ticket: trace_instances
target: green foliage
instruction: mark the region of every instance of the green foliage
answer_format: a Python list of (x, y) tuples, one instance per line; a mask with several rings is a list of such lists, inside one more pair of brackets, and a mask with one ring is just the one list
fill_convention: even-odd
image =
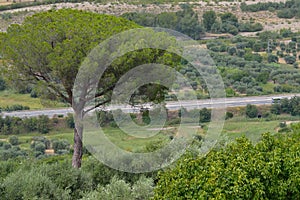
[(0, 163), (4, 161), (7, 161), (11, 159), (14, 159), (26, 157), (27, 155), (26, 151), (22, 150), (17, 146), (12, 146), (12, 145), (8, 143), (2, 142), (2, 145), (0, 147)]
[(125, 199), (128, 200), (151, 199), (152, 196), (153, 198), (153, 186), (154, 184), (152, 179), (150, 178), (145, 178), (144, 176), (140, 176), (142, 177), (135, 183), (131, 186), (123, 180), (116, 178), (118, 177), (113, 177), (110, 182), (110, 183), (105, 186), (106, 187), (100, 186), (96, 190), (86, 194), (82, 200), (96, 200), (100, 199), (107, 200), (121, 200)]
[(272, 104), (270, 111), (272, 114), (276, 114), (277, 115), (281, 114), (281, 105), (278, 103), (274, 103), (276, 104)]
[(222, 23), (228, 23), (233, 25), (236, 26), (238, 22), (238, 19), (233, 13), (227, 12), (220, 15), (220, 16)]
[(277, 10), (277, 16), (280, 18), (287, 18), (300, 17), (299, 11), (300, 5), (299, 1), (297, 0), (288, 0), (290, 1), (282, 2), (264, 2), (266, 3), (260, 2), (255, 4), (251, 4), (247, 5), (247, 4), (243, 2), (241, 5), (241, 7), (242, 11), (246, 11), (255, 12), (265, 10)]
[(68, 162), (61, 162), (63, 163), (47, 164), (43, 164), (39, 166), (37, 163), (27, 166), (26, 165), (22, 168), (17, 171), (8, 175), (4, 180), (2, 186), (4, 195), (2, 199), (71, 199), (77, 199), (81, 198), (83, 193), (92, 190), (89, 173), (79, 170), (73, 169)]
[(6, 178), (3, 183), (4, 193), (3, 199), (11, 200), (24, 199), (68, 199), (67, 192), (61, 190), (51, 181), (49, 177), (46, 177), (41, 174), (34, 171), (27, 172), (25, 171), (19, 171), (11, 175)]
[(197, 14), (195, 13), (189, 5), (182, 5), (182, 11), (168, 13), (164, 12), (156, 15), (155, 14), (145, 13), (126, 13), (121, 16), (127, 19), (131, 20), (140, 25), (148, 27), (160, 27), (165, 28), (172, 29), (187, 35), (193, 38), (194, 39), (200, 39), (200, 34), (204, 32), (203, 28), (199, 22)]
[(50, 120), (48, 116), (44, 115), (40, 116), (38, 118), (37, 128), (37, 131), (43, 134), (45, 134), (49, 132), (50, 128), (49, 123), (50, 125)]
[[(6, 84), (2, 77), (0, 77), (0, 91), (2, 91), (6, 89)], [(0, 57), (1, 59), (1, 55), (0, 53)], [(0, 37), (0, 39), (1, 39), (1, 38)]]
[(66, 121), (67, 127), (71, 128), (75, 128), (75, 124), (73, 114), (68, 114), (65, 119), (66, 119)]
[(209, 11), (204, 12), (203, 17), (202, 15), (203, 20), (203, 24), (206, 30), (209, 31), (210, 31), (212, 26), (215, 22), (217, 18), (217, 16), (215, 12), (216, 11), (211, 10)]
[(18, 137), (16, 136), (13, 136), (9, 137), (9, 143), (12, 145), (18, 145), (19, 143)]
[(245, 112), (246, 116), (250, 118), (254, 118), (258, 116), (258, 110), (256, 106), (255, 105), (247, 104)]
[(253, 32), (262, 31), (263, 29), (263, 25), (259, 23), (255, 23), (247, 22), (245, 23), (239, 23), (239, 27), (238, 27), (240, 32)]
[(267, 56), (269, 57), (267, 58), (269, 63), (278, 63), (279, 58), (276, 56), (272, 54)]
[[(93, 47), (108, 37), (112, 35), (128, 29), (138, 27), (130, 21), (112, 16), (98, 14), (80, 11), (62, 9), (57, 11), (51, 11), (39, 13), (27, 18), (22, 25), (18, 25), (10, 26), (5, 37), (3, 56), (11, 62), (11, 70), (6, 73), (10, 80), (16, 75), (22, 76), (22, 80), (26, 80), (30, 82), (34, 80), (39, 94), (43, 97), (52, 100), (58, 99), (66, 102), (72, 105), (72, 91), (74, 82), (81, 63)], [(24, 85), (24, 82), (20, 83), (16, 77), (13, 79), (15, 85)], [(18, 53), (21, 49), (26, 55)], [(56, 77), (55, 81), (48, 77)], [(37, 78), (43, 76), (43, 79)]]
[(199, 122), (202, 123), (209, 122), (211, 119), (211, 110), (206, 109), (208, 108), (204, 108), (200, 110), (200, 117)]
[(234, 114), (233, 116), (233, 113), (229, 112), (226, 112), (225, 120), (226, 118), (226, 120), (232, 118), (233, 118)]
[(297, 57), (288, 55), (284, 57), (285, 62), (288, 64), (294, 64), (296, 62), (296, 58)]
[(155, 195), (154, 199), (248, 199), (296, 199), (300, 198), (300, 192), (299, 188), (300, 180), (298, 173), (300, 169), (299, 144), (299, 130), (295, 133), (272, 136), (269, 134), (264, 134), (261, 140), (255, 145), (251, 143), (248, 139), (241, 138), (221, 149), (212, 151), (205, 156), (196, 156), (192, 154), (188, 154), (177, 162), (176, 166), (160, 173), (158, 182), (155, 191)]
[(70, 149), (70, 145), (68, 141), (64, 140), (55, 140), (57, 139), (51, 141), (52, 145), (52, 149), (53, 148), (55, 153), (61, 154), (65, 152), (66, 151), (67, 153)]
[[(13, 104), (15, 105), (8, 106), (1, 108), (0, 106), (0, 111), (12, 112), (13, 111), (29, 110), (31, 109), (27, 106), (20, 105), (18, 104)], [(1, 81), (0, 79), (0, 83), (1, 85)]]

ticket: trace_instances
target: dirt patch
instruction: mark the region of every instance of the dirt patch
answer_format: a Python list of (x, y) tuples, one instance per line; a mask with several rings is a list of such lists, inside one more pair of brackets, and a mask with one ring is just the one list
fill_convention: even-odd
[(300, 121), (285, 121), (286, 125), (289, 125), (293, 123), (299, 123)]
[(156, 131), (169, 130), (175, 128), (173, 127), (165, 127), (161, 128), (150, 128), (146, 130), (152, 131)]

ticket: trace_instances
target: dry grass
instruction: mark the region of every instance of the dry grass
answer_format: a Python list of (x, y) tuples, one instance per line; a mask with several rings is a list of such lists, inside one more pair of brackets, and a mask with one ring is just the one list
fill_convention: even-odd
[(40, 99), (36, 98), (31, 98), (29, 94), (18, 94), (11, 91), (3, 91), (1, 92), (0, 93), (0, 107), (4, 108), (3, 107), (15, 105), (17, 104), (30, 107), (31, 110), (35, 110), (47, 108), (53, 108), (61, 107), (65, 106), (61, 103), (54, 102), (42, 101)]

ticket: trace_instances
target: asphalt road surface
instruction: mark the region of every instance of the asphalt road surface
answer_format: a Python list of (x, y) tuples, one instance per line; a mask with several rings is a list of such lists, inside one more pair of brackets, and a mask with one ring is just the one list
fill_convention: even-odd
[[(281, 95), (267, 96), (245, 97), (238, 97), (222, 99), (214, 99), (200, 100), (170, 101), (166, 102), (166, 107), (170, 110), (177, 110), (182, 107), (189, 109), (187, 110), (198, 108), (214, 108), (235, 107), (246, 106), (247, 104), (258, 105), (268, 105), (273, 103), (273, 99), (288, 98), (295, 96), (300, 96), (300, 94), (285, 94)], [(61, 115), (65, 116), (69, 113), (73, 113), (72, 108), (64, 108), (60, 109), (56, 109), (36, 110), (21, 111), (9, 112), (1, 112), (2, 117), (9, 116), (14, 116), (22, 118), (27, 117), (34, 117), (42, 115), (46, 115), (50, 117)], [(140, 112), (140, 107), (134, 107), (122, 105), (115, 105), (113, 106), (109, 106), (104, 109), (107, 110), (111, 110), (122, 109), (122, 111), (127, 113), (134, 112)]]

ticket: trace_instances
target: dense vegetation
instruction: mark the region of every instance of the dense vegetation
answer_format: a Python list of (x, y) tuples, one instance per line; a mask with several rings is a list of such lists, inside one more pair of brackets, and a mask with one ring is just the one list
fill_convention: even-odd
[(278, 115), (282, 114), (283, 113), (290, 114), (294, 116), (300, 115), (300, 97), (294, 97), (290, 99), (284, 98), (279, 100), (273, 104), (272, 103), (271, 109), (271, 113)]
[(238, 139), (236, 143), (229, 144), (224, 148), (212, 151), (205, 156), (199, 156), (191, 153), (180, 159), (174, 168), (169, 169), (159, 174), (159, 180), (155, 188), (155, 199), (190, 199), (201, 198), (205, 199), (209, 198), (220, 199), (296, 199), (300, 198), (300, 191), (299, 189), (300, 179), (299, 175), (300, 165), (299, 147), (300, 143), (299, 124), (291, 134), (279, 134), (272, 136), (269, 134), (264, 134), (261, 140), (256, 144), (251, 143), (248, 139), (242, 138)]
[(197, 40), (204, 36), (205, 31), (215, 33), (229, 33), (235, 35), (241, 32), (253, 32), (260, 31), (264, 28), (260, 23), (256, 23), (252, 21), (244, 22), (239, 22), (238, 18), (233, 14), (229, 12), (223, 13), (218, 16), (214, 11), (208, 11), (203, 14), (202, 19), (202, 23), (199, 22), (198, 16), (193, 10), (191, 6), (184, 4), (182, 6), (182, 10), (175, 13), (171, 12), (164, 12), (159, 14), (143, 13), (136, 12), (123, 14), (122, 17), (131, 20), (140, 25), (150, 27), (161, 27), (171, 29), (187, 35)]
[[(298, 199), (300, 194), (299, 187), (300, 181), (298, 173), (300, 169), (299, 144), (300, 139), (299, 124), (294, 124), (290, 133), (283, 132), (275, 135), (264, 134), (258, 143), (254, 143), (245, 138), (240, 138), (225, 146), (222, 140), (216, 148), (205, 156), (200, 156), (192, 150), (184, 156), (172, 167), (159, 171), (158, 177), (156, 172), (144, 174), (130, 174), (111, 169), (103, 165), (87, 154), (83, 157), (84, 161), (81, 170), (70, 167), (71, 157), (69, 150), (68, 143), (62, 140), (49, 140), (43, 137), (35, 137), (31, 147), (33, 155), (39, 159), (28, 157), (28, 151), (20, 150), (18, 138), (14, 136), (9, 138), (9, 143), (0, 141), (0, 155), (2, 160), (8, 160), (0, 163), (0, 194), (3, 199), (37, 198), (48, 199), (116, 199), (127, 199), (131, 200), (155, 198), (153, 199), (177, 199), (198, 198), (235, 199), (239, 198), (246, 199), (258, 198), (269, 199)], [(45, 149), (50, 146), (54, 147), (56, 156), (45, 156)], [(197, 143), (194, 148), (201, 144)]]
[[(241, 93), (245, 93), (249, 95), (258, 94), (293, 92), (299, 92), (299, 73), (298, 68), (299, 56), (298, 56), (300, 49), (298, 39), (298, 34), (294, 34), (288, 29), (282, 29), (280, 33), (267, 31), (260, 33), (258, 38), (249, 38), (238, 36), (231, 39), (230, 42), (221, 40), (217, 41), (212, 41), (207, 43), (207, 48), (214, 52), (210, 53), (220, 71), (227, 89), (227, 95), (234, 95), (236, 92)], [(292, 41), (284, 42), (284, 37), (292, 37)], [(271, 89), (266, 90), (265, 85), (273, 85), (272, 91)], [(284, 62), (279, 63), (279, 59), (283, 60)]]
[[(168, 142), (173, 140), (182, 114), (191, 119), (199, 118), (199, 127), (192, 148), (171, 167), (155, 172), (140, 174), (126, 173), (112, 169), (100, 163), (83, 147), (83, 163), (80, 170), (71, 167), (73, 148), (70, 138), (64, 132), (72, 132), (75, 126), (73, 115), (50, 118), (43, 116), (30, 118), (4, 117), (0, 116), (0, 197), (5, 200), (24, 199), (70, 199), (99, 200), (124, 199), (129, 200), (156, 199), (300, 199), (300, 153), (300, 123), (288, 126), (284, 120), (273, 131), (278, 133), (273, 136), (269, 133), (263, 134), (257, 143), (243, 137), (228, 144), (228, 138), (221, 140), (215, 148), (205, 156), (197, 154), (211, 118), (211, 109), (204, 109), (169, 111), (166, 126), (174, 129), (161, 133), (162, 137), (157, 141), (152, 140), (141, 148), (141, 152), (152, 152), (163, 146), (164, 139)], [(90, 13), (65, 10), (52, 11), (28, 18), (25, 26), (14, 25), (9, 29), (8, 34), (0, 34), (0, 46), (4, 47), (5, 53), (0, 52), (0, 57), (9, 55), (21, 72), (32, 67), (37, 71), (36, 76), (41, 76), (43, 70), (39, 73), (41, 61), (51, 80), (52, 73), (63, 81), (54, 80), (46, 83), (46, 87), (29, 83), (17, 83), (19, 93), (30, 93), (33, 98), (41, 96), (55, 100), (53, 87), (62, 83), (67, 92), (55, 96), (60, 101), (69, 101), (63, 95), (71, 91), (70, 76), (75, 76), (78, 66), (89, 51), (93, 47), (101, 40), (109, 35), (131, 27), (140, 27), (128, 21)], [(225, 83), (227, 96), (254, 95), (300, 91), (299, 60), (300, 44), (299, 33), (293, 33), (288, 29), (283, 29), (277, 32), (268, 31), (259, 33), (256, 38), (236, 36), (231, 38), (201, 41), (209, 50)], [(199, 39), (204, 32), (237, 34), (237, 32), (262, 30), (262, 25), (252, 22), (240, 22), (236, 16), (229, 12), (218, 15), (213, 11), (205, 12), (200, 23), (191, 7), (183, 5), (182, 10), (175, 13), (162, 13), (157, 15), (145, 13), (127, 13), (122, 16), (144, 26), (157, 26), (173, 29), (186, 34), (195, 39)], [(298, 120), (300, 115), (300, 97), (274, 100), (272, 106), (260, 107), (249, 104), (244, 108), (237, 108), (226, 113), (226, 122), (234, 120), (247, 122), (251, 121), (260, 122), (275, 119), (294, 119)], [(205, 82), (191, 64), (181, 61), (179, 68), (180, 73), (190, 80), (190, 84), (197, 93), (197, 98), (209, 98), (209, 93)], [(277, 9), (279, 15), (299, 16), (297, 0), (285, 3), (260, 3), (247, 6), (243, 3), (241, 8), (250, 11)], [(107, 137), (113, 137), (117, 128), (112, 112), (100, 110), (97, 114), (100, 125), (107, 130)], [(126, 58), (126, 67), (156, 61), (164, 52), (160, 51), (153, 54), (146, 50), (132, 59)], [(131, 114), (131, 118), (136, 124), (144, 126), (150, 124), (149, 110), (142, 110), (137, 114)], [(4, 76), (1, 71), (0, 84), (0, 91), (9, 89), (14, 79)], [(0, 109), (6, 111), (29, 109), (29, 107), (15, 104)], [(118, 71), (107, 75), (117, 79), (123, 74)], [(111, 28), (108, 23), (111, 19), (113, 23), (121, 23), (119, 28)], [(244, 133), (249, 138), (248, 132), (241, 127), (233, 135)], [(175, 100), (177, 95), (166, 94), (166, 99)], [(185, 95), (187, 100), (190, 93), (180, 91), (178, 95)], [(66, 16), (75, 26), (70, 29), (70, 22), (64, 21)], [(21, 62), (29, 57), (30, 66)], [(132, 137), (125, 141), (132, 141), (131, 145), (137, 145)], [(97, 32), (99, 28), (106, 27), (106, 32)], [(15, 55), (21, 48), (25, 54)], [(44, 55), (30, 58), (31, 54)], [(93, 27), (88, 26), (86, 21), (92, 22)], [(31, 4), (50, 3), (46, 1)], [(137, 58), (141, 58), (138, 63), (133, 60)], [(43, 26), (49, 22), (54, 22), (48, 26)], [(106, 85), (114, 83), (106, 80)], [(125, 114), (119, 111), (120, 117)], [(128, 148), (123, 148), (129, 151), (135, 152)], [(126, 140), (120, 136), (119, 140)]]
[(295, 17), (299, 18), (300, 17), (300, 13), (299, 9), (300, 7), (300, 2), (297, 0), (289, 0), (284, 3), (284, 2), (260, 2), (256, 4), (252, 4), (248, 5), (246, 3), (242, 3), (241, 6), (242, 11), (248, 11), (253, 12), (269, 10), (270, 11), (277, 11), (277, 16), (280, 18), (291, 18)]
[(148, 27), (161, 27), (171, 29), (187, 35), (197, 40), (201, 38), (199, 37), (204, 34), (204, 30), (203, 26), (199, 23), (198, 16), (192, 9), (190, 6), (184, 4), (182, 7), (183, 10), (175, 13), (166, 13), (168, 12), (161, 13), (157, 15), (149, 13), (136, 13), (138, 12), (130, 13), (126, 13), (121, 16), (125, 18), (131, 20), (140, 25)]

